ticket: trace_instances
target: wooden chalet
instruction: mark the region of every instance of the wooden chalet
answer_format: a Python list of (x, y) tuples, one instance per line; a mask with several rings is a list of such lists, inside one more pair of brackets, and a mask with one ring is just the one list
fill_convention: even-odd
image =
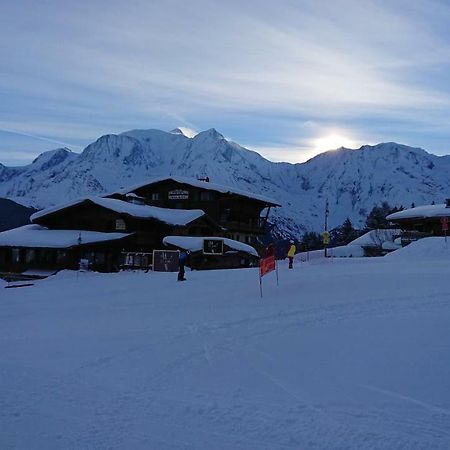
[(443, 222), (450, 220), (450, 199), (447, 199), (445, 204), (426, 205), (403, 210), (389, 215), (385, 218), (402, 230), (402, 244), (405, 245), (412, 241), (425, 237), (436, 236), (444, 236), (447, 232), (443, 228)]
[[(258, 237), (266, 233), (265, 226), (272, 207), (281, 206), (273, 200), (264, 196), (205, 181), (184, 177), (172, 176), (154, 179), (147, 182), (124, 189), (111, 195), (112, 198), (124, 199), (128, 196), (133, 196), (146, 204), (164, 208), (187, 209), (199, 209), (223, 228), (225, 237), (249, 244), (255, 244)], [(265, 210), (265, 214), (261, 218), (261, 213)]]
[(118, 270), (120, 263), (120, 255), (123, 251), (134, 252), (148, 252), (161, 247), (163, 237), (169, 234), (198, 236), (204, 234), (217, 234), (223, 230), (201, 210), (173, 210), (137, 204), (110, 198), (92, 197), (35, 213), (31, 218), (34, 224), (0, 233), (0, 271), (21, 271), (29, 268), (50, 269), (77, 268), (81, 259), (89, 260), (90, 267), (95, 270), (109, 271)]
[[(40, 211), (31, 216), (31, 225), (0, 233), (0, 272), (22, 272), (29, 269), (50, 270), (77, 269), (81, 260), (89, 261), (89, 268), (101, 271), (114, 271), (120, 269), (124, 253), (129, 252), (147, 253), (163, 248), (163, 237), (168, 236), (212, 236), (229, 238), (254, 245), (258, 236), (262, 236), (270, 208), (279, 205), (265, 197), (199, 180), (177, 177), (159, 179), (123, 190), (105, 197), (90, 197)], [(267, 213), (261, 219), (260, 214), (265, 208)]]

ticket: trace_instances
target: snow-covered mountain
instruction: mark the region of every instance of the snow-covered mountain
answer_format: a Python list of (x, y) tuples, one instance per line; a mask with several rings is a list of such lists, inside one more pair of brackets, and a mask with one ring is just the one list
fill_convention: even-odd
[(173, 175), (192, 176), (209, 176), (211, 181), (236, 187), (271, 197), (284, 205), (272, 215), (281, 230), (294, 235), (309, 230), (322, 230), (325, 202), (328, 197), (330, 208), (330, 227), (340, 225), (348, 216), (356, 225), (362, 225), (368, 212), (385, 199), (391, 204), (409, 206), (441, 201), (450, 196), (450, 156), (437, 157), (421, 149), (393, 143), (364, 146), (356, 150), (342, 148), (321, 154), (302, 164), (273, 163), (256, 153), (227, 140), (213, 128), (191, 137), (186, 136), (181, 128), (170, 132), (155, 130), (132, 130), (117, 135), (111, 134), (102, 136), (78, 154), (64, 148), (43, 153), (30, 164), (22, 167), (7, 167), (0, 164), (0, 195), (26, 205), (41, 208), (90, 194), (102, 194), (158, 176)]

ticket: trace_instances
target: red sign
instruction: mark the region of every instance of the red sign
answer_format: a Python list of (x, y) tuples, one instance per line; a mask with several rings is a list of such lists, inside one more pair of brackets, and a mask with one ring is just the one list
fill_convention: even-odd
[(448, 229), (448, 221), (449, 221), (448, 217), (441, 217), (440, 222), (441, 220), (442, 230), (443, 231), (447, 231)]
[(273, 256), (268, 256), (270, 257), (262, 258), (260, 261), (260, 275), (261, 277), (272, 271), (276, 270), (276, 266), (275, 257)]

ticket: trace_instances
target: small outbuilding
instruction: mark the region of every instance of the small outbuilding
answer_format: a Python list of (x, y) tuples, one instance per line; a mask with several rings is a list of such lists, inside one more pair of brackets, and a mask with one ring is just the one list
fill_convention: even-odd
[(406, 245), (411, 242), (424, 237), (439, 236), (443, 236), (447, 233), (448, 223), (450, 216), (450, 199), (447, 199), (445, 204), (425, 205), (416, 207), (396, 212), (387, 216), (386, 219), (393, 223), (402, 230), (401, 237), (402, 245)]
[(256, 250), (251, 246), (241, 242), (226, 238), (221, 238), (212, 236), (208, 237), (172, 236), (168, 236), (163, 239), (164, 246), (172, 249), (185, 250), (190, 252), (188, 265), (193, 269), (208, 269), (239, 268), (257, 266), (259, 263), (259, 256)]

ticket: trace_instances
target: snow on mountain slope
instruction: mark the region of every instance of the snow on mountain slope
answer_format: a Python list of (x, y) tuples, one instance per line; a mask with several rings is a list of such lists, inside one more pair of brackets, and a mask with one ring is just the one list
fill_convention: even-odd
[(433, 201), (440, 202), (450, 194), (450, 157), (440, 157), (429, 154), (423, 150), (393, 143), (365, 146), (357, 150), (343, 148), (321, 154), (302, 164), (272, 163), (256, 153), (227, 140), (213, 128), (188, 138), (180, 129), (168, 132), (157, 130), (132, 130), (116, 135), (112, 134), (103, 136), (85, 148), (81, 154), (73, 153), (64, 148), (44, 153), (29, 165), (22, 167), (7, 167), (0, 165), (0, 195), (28, 205), (40, 208), (88, 195), (100, 195), (158, 176), (179, 175), (191, 177), (208, 175), (211, 181), (271, 197), (283, 204), (272, 215), (281, 230), (296, 236), (307, 230), (321, 231), (326, 197), (330, 203), (330, 227), (340, 225), (348, 216), (356, 225), (362, 225), (367, 214), (373, 206), (386, 200), (393, 205), (427, 204)]

